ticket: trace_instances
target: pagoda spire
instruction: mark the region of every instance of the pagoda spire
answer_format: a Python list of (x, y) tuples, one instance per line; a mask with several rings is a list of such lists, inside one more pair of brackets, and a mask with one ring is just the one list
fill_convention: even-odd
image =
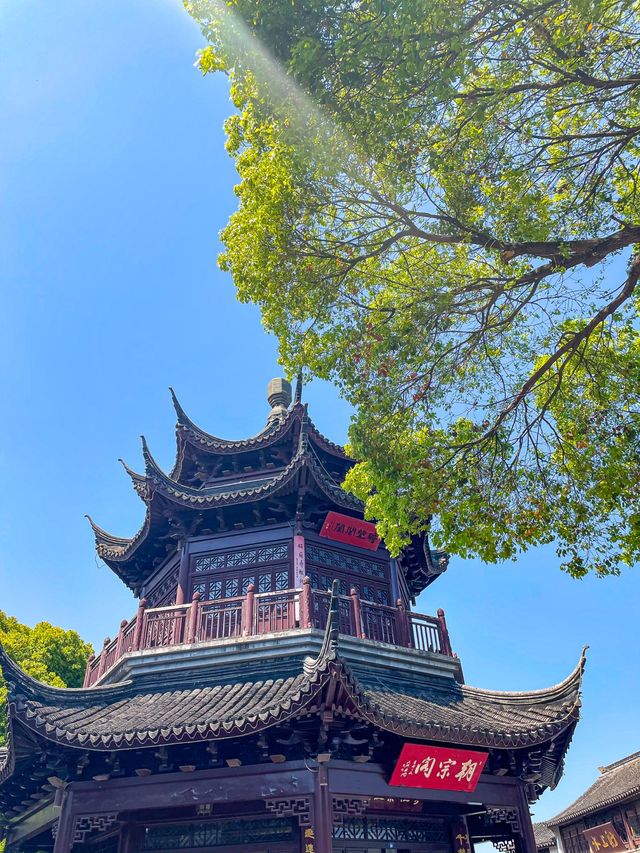
[(285, 419), (292, 401), (292, 393), (291, 384), (284, 378), (278, 377), (269, 381), (267, 389), (267, 397), (271, 410), (267, 418), (267, 424), (270, 425), (275, 421), (281, 421)]

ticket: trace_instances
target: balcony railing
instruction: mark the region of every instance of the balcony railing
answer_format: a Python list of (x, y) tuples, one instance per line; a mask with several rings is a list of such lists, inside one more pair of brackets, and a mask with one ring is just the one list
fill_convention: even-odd
[[(84, 682), (85, 687), (93, 685), (127, 652), (223, 639), (282, 632), (297, 628), (324, 628), (328, 617), (331, 593), (311, 589), (310, 580), (305, 577), (302, 588), (268, 593), (256, 593), (252, 583), (245, 596), (211, 601), (200, 601), (200, 594), (196, 593), (191, 603), (148, 609), (145, 600), (141, 600), (137, 614), (130, 621), (122, 620), (117, 637), (113, 640), (107, 638), (99, 655), (89, 657)], [(338, 596), (339, 631), (343, 634), (416, 650), (452, 656), (444, 612), (440, 609), (436, 618), (407, 611), (399, 600), (396, 608), (361, 600), (354, 589), (349, 596)]]

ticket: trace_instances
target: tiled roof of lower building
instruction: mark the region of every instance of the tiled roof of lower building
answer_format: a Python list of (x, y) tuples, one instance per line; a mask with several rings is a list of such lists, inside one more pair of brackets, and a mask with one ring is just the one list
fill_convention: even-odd
[(554, 847), (558, 844), (554, 834), (546, 822), (539, 822), (533, 824), (534, 835), (537, 849), (539, 850)]
[(564, 824), (607, 807), (635, 795), (640, 795), (640, 752), (636, 752), (610, 765), (601, 768), (601, 774), (596, 780), (577, 800), (548, 822), (551, 825)]

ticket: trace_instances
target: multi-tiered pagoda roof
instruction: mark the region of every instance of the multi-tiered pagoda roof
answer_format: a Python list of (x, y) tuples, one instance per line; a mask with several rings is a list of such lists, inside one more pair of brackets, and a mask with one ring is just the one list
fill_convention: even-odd
[[(26, 676), (0, 647), (0, 663), (8, 691), (8, 749), (0, 752), (0, 810), (12, 853), (132, 853), (213, 847), (231, 832), (235, 849), (284, 853), (344, 853), (341, 838), (378, 848), (401, 842), (410, 853), (472, 853), (472, 841), (495, 840), (517, 853), (537, 853), (527, 803), (557, 784), (579, 715), (584, 653), (572, 674), (551, 689), (522, 692), (485, 690), (465, 685), (460, 660), (452, 649), (444, 612), (431, 617), (413, 611), (414, 598), (446, 569), (447, 555), (431, 550), (425, 533), (392, 559), (358, 500), (341, 488), (353, 460), (315, 428), (298, 391), (293, 402), (286, 381), (274, 379), (269, 388), (270, 413), (264, 430), (242, 442), (219, 439), (194, 425), (173, 395), (177, 418), (177, 458), (169, 474), (160, 469), (143, 439), (144, 474), (125, 467), (146, 507), (143, 525), (131, 539), (111, 536), (92, 522), (98, 554), (139, 598), (136, 612), (89, 662), (83, 688), (60, 690)], [(393, 777), (401, 764), (413, 782)], [(472, 766), (479, 769), (473, 786), (465, 787)], [(422, 754), (422, 762), (405, 759), (406, 750)]]
[[(355, 461), (346, 454), (343, 448), (327, 439), (314, 425), (298, 393), (292, 407), (286, 408), (272, 395), (274, 406), (264, 429), (252, 438), (241, 440), (221, 439), (201, 429), (189, 418), (171, 388), (176, 415), (176, 461), (168, 474), (157, 465), (143, 437), (144, 475), (124, 466), (146, 507), (144, 522), (138, 532), (130, 538), (122, 538), (106, 532), (91, 519), (98, 556), (136, 593), (181, 538), (189, 536), (215, 535), (231, 530), (289, 521), (298, 513), (305, 512), (307, 525), (320, 524), (329, 510), (338, 508), (347, 515), (362, 517), (363, 503), (341, 487), (344, 477)], [(446, 569), (447, 558), (444, 552), (430, 550), (427, 535), (420, 535), (404, 550), (401, 560), (411, 593), (415, 597)]]

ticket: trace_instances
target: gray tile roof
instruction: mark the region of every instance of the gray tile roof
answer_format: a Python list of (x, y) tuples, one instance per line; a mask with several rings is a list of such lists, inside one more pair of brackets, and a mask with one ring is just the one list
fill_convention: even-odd
[(26, 676), (1, 651), (0, 660), (12, 701), (9, 712), (29, 729), (45, 739), (88, 749), (127, 748), (188, 740), (198, 741), (242, 735), (286, 719), (310, 704), (330, 675), (325, 661), (305, 668), (299, 660), (279, 665), (279, 672), (263, 663), (257, 668), (248, 661), (241, 674), (230, 672), (228, 668), (200, 675), (188, 674), (163, 683), (154, 678), (89, 689), (70, 689), (52, 688)]
[(338, 688), (335, 695), (337, 710), (356, 715), (384, 730), (437, 741), (507, 748), (540, 745), (559, 737), (566, 746), (579, 716), (579, 695), (584, 659), (566, 681), (548, 690), (514, 693), (482, 690), (459, 684), (451, 678), (423, 678), (395, 675), (384, 669), (357, 671), (338, 653), (337, 617), (329, 619), (323, 648), (315, 661), (294, 656), (268, 664), (247, 662), (240, 670), (217, 668), (201, 674), (166, 675), (164, 683), (150, 676), (110, 686), (81, 689), (60, 689), (41, 684), (23, 673), (0, 648), (0, 660), (11, 699), (10, 714), (32, 731), (45, 739), (90, 749), (127, 748), (143, 745), (240, 736), (304, 713), (318, 711), (325, 685), (334, 678)]
[(536, 843), (536, 848), (541, 849), (555, 847), (557, 842), (554, 834), (546, 822), (533, 823), (534, 836)]
[(610, 765), (601, 768), (601, 774), (596, 780), (577, 800), (548, 822), (552, 826), (567, 823), (598, 811), (634, 795), (640, 795), (640, 752), (636, 752)]
[(356, 696), (396, 731), (419, 737), (501, 747), (529, 746), (545, 742), (577, 721), (580, 704), (579, 692), (584, 662), (584, 656), (570, 677), (559, 685), (545, 690), (520, 693), (484, 690), (444, 679), (416, 679), (386, 670), (351, 671), (355, 675)]

